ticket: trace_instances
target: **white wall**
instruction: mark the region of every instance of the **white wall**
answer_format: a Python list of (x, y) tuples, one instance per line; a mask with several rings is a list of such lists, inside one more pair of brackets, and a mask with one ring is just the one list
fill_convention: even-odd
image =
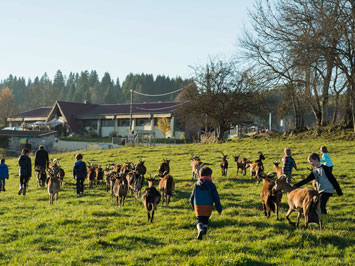
[(113, 127), (102, 127), (101, 129), (101, 133), (102, 137), (107, 137), (109, 136), (111, 132), (113, 132), (115, 128)]

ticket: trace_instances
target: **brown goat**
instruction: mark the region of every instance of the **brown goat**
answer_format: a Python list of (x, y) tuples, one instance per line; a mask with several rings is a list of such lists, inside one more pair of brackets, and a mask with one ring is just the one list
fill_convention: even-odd
[(203, 166), (204, 165), (200, 159), (198, 155), (192, 155), (192, 157), (190, 158), (192, 170), (192, 178), (193, 180), (198, 178), (199, 176), (199, 171)]
[(286, 176), (282, 175), (276, 182), (275, 186), (273, 188), (274, 193), (278, 191), (283, 190), (287, 193), (288, 199), (289, 209), (286, 215), (287, 220), (291, 225), (295, 226), (295, 223), (292, 222), (289, 217), (291, 213), (296, 209), (298, 213), (297, 220), (297, 229), (299, 226), (300, 218), (302, 214), (302, 209), (305, 219), (305, 227), (307, 228), (309, 223), (313, 222), (318, 224), (321, 230), (321, 219), (320, 200), (318, 192), (311, 188), (292, 188), (291, 185), (286, 182)]
[(143, 178), (146, 173), (146, 168), (144, 164), (145, 161), (141, 159), (140, 159), (138, 163), (136, 165), (135, 163), (134, 170), (136, 170), (141, 176), (142, 174)]
[(139, 197), (144, 183), (144, 179), (143, 175), (139, 174), (136, 170), (129, 172), (126, 176), (128, 183), (128, 189), (131, 191), (131, 195), (135, 194), (134, 195), (136, 200), (138, 200)]
[(97, 186), (101, 180), (102, 182), (104, 177), (104, 172), (100, 165), (98, 165), (95, 169), (95, 184)]
[(170, 159), (163, 159), (163, 163), (161, 163), (158, 170), (159, 172), (159, 177), (163, 177), (165, 172), (170, 173), (170, 169), (169, 162), (170, 164)]
[(221, 156), (222, 160), (220, 164), (221, 170), (221, 175), (223, 176), (227, 176), (228, 167), (228, 163), (227, 158), (228, 155), (223, 153), (224, 152), (219, 152), (223, 155)]
[(118, 202), (120, 202), (120, 208), (122, 204), (122, 206), (124, 206), (124, 202), (127, 195), (128, 187), (127, 181), (125, 177), (117, 179), (116, 179), (114, 184), (113, 187), (113, 192), (116, 197), (117, 206), (118, 206)]
[(273, 188), (275, 184), (271, 179), (275, 176), (272, 174), (267, 174), (269, 175), (262, 174), (261, 176), (263, 180), (263, 186), (260, 195), (262, 202), (264, 214), (268, 219), (270, 216), (271, 211), (276, 213), (277, 220), (279, 220), (279, 206), (281, 202), (282, 196), (282, 191), (276, 191), (273, 196), (272, 189)]
[[(146, 189), (142, 195), (142, 200), (144, 205), (147, 212), (148, 221), (153, 222), (154, 214), (155, 210), (157, 210), (157, 204), (160, 202), (161, 196), (160, 192), (154, 187), (154, 182), (157, 175), (155, 175), (152, 179), (151, 177), (147, 179), (149, 187)], [(152, 214), (149, 213), (152, 212)]]
[(248, 165), (250, 168), (250, 179), (252, 182), (254, 176), (258, 182), (259, 184), (261, 177), (262, 172), (263, 174), (263, 169), (260, 167), (258, 162), (253, 162), (255, 163), (250, 162), (252, 163), (248, 163)]
[(277, 178), (280, 178), (282, 174), (282, 167), (279, 167), (280, 162), (278, 161), (274, 161), (273, 164), (274, 165), (273, 168), (275, 169), (277, 176)]
[(234, 159), (237, 164), (237, 176), (240, 168), (241, 169), (241, 173), (244, 175), (246, 175), (246, 170), (249, 166), (248, 162), (249, 163), (250, 163), (249, 159), (245, 158), (240, 158), (240, 155), (236, 155), (235, 154)]
[(57, 202), (58, 198), (58, 194), (60, 189), (60, 182), (59, 178), (58, 173), (51, 169), (49, 170), (49, 174), (48, 185), (47, 185), (49, 196), (49, 200), (50, 204), (53, 204), (54, 197)]
[(120, 167), (120, 172), (122, 173), (126, 173), (126, 174), (132, 170), (132, 164), (131, 162), (127, 162)]
[(159, 185), (159, 190), (161, 191), (163, 200), (162, 201), (162, 206), (165, 201), (167, 206), (168, 205), (169, 205), (171, 197), (175, 187), (175, 181), (174, 181), (172, 176), (168, 174), (167, 174), (160, 180)]
[(90, 189), (94, 187), (94, 185), (96, 177), (96, 173), (95, 171), (96, 167), (94, 165), (90, 164), (89, 163), (89, 167), (87, 171), (88, 187)]

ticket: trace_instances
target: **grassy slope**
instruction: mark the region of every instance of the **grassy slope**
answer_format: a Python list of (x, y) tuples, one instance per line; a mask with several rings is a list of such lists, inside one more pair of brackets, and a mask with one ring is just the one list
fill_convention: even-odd
[[(71, 172), (74, 154), (70, 153), (57, 155), (66, 171), (65, 185), (59, 196), (59, 201), (51, 207), (48, 202), (48, 195), (45, 189), (36, 189), (35, 177), (31, 179), (29, 191), (25, 198), (18, 196), (17, 159), (8, 160), (10, 171), (10, 178), (7, 182), (7, 192), (0, 192), (0, 264), (39, 265), (119, 265), (124, 264), (183, 265), (305, 265), (355, 265), (355, 228), (353, 216), (355, 212), (354, 202), (355, 198), (354, 172), (355, 168), (355, 143), (343, 141), (332, 142), (328, 140), (254, 140), (244, 139), (219, 145), (187, 145), (150, 148), (123, 148), (115, 150), (84, 152), (84, 160), (104, 164), (108, 162), (121, 162), (145, 157), (148, 173), (154, 174), (163, 157), (171, 157), (171, 173), (176, 180), (176, 192), (169, 207), (159, 205), (154, 224), (147, 224), (145, 211), (141, 203), (135, 204), (133, 198), (129, 197), (124, 208), (116, 207), (102, 186), (91, 191), (85, 190), (85, 197), (77, 198)], [(344, 191), (344, 197), (331, 197), (328, 206), (330, 224), (320, 233), (314, 224), (307, 230), (301, 229), (297, 230), (288, 225), (284, 217), (287, 210), (287, 198), (284, 194), (281, 212), (282, 221), (276, 221), (274, 214), (269, 220), (263, 216), (259, 194), (262, 186), (249, 182), (249, 175), (236, 177), (236, 166), (229, 155), (230, 167), (228, 177), (223, 179), (220, 175), (218, 149), (233, 156), (236, 152), (256, 159), (258, 151), (263, 151), (267, 157), (265, 163), (266, 171), (272, 171), (272, 161), (281, 158), (284, 146), (291, 147), (300, 171), (294, 173), (297, 181), (308, 174), (306, 157), (310, 152), (317, 151), (322, 144), (327, 146), (335, 166), (334, 172)], [(219, 191), (224, 211), (220, 217), (215, 211), (211, 219), (208, 235), (202, 242), (195, 240), (196, 234), (194, 215), (190, 208), (188, 200), (192, 187), (191, 174), (189, 159), (191, 153), (198, 153), (205, 162), (209, 162), (214, 172), (213, 177)], [(296, 213), (290, 216), (295, 220)]]

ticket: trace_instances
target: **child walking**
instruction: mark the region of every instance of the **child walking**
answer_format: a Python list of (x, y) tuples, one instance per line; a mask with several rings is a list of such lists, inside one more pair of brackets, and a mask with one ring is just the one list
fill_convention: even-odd
[(18, 190), (18, 195), (22, 195), (21, 194), (25, 195), (28, 182), (30, 180), (32, 173), (31, 160), (28, 155), (30, 151), (27, 149), (23, 149), (20, 156), (18, 161), (19, 165), (20, 185), (19, 192)]
[(328, 167), (330, 169), (331, 173), (334, 165), (332, 162), (328, 153), (327, 147), (326, 146), (322, 146), (320, 149), (320, 150), (322, 154), (322, 159), (321, 157), (320, 162), (324, 162), (324, 165)]
[(286, 175), (286, 181), (289, 185), (291, 182), (292, 168), (294, 168), (297, 172), (297, 167), (295, 162), (293, 158), (291, 156), (291, 149), (289, 148), (285, 148), (284, 151), (285, 156), (282, 159), (283, 162), (282, 173)]
[(204, 167), (200, 169), (200, 176), (194, 186), (190, 199), (191, 205), (195, 212), (197, 223), (197, 227), (198, 233), (197, 238), (202, 241), (203, 234), (207, 233), (208, 222), (210, 215), (211, 217), (213, 203), (215, 203), (216, 208), (219, 214), (223, 213), (222, 212), (222, 208), (217, 190), (215, 185), (212, 181), (212, 170), (208, 167)]
[(1, 159), (0, 164), (0, 191), (6, 191), (5, 188), (5, 178), (8, 179), (9, 177), (8, 171), (8, 167), (5, 163), (5, 159)]
[(84, 181), (87, 175), (87, 170), (86, 163), (82, 161), (83, 157), (83, 155), (79, 153), (75, 157), (77, 161), (75, 163), (73, 169), (73, 176), (76, 181), (77, 196), (79, 196), (83, 194), (84, 188)]
[(299, 187), (313, 180), (316, 180), (316, 183), (320, 197), (320, 204), (322, 217), (322, 224), (326, 224), (327, 220), (328, 220), (327, 215), (326, 205), (329, 199), (333, 194), (335, 189), (339, 196), (343, 195), (342, 191), (337, 181), (328, 167), (326, 167), (320, 163), (320, 158), (318, 154), (312, 153), (308, 158), (309, 163), (313, 169), (310, 175), (305, 179), (295, 184), (294, 187)]

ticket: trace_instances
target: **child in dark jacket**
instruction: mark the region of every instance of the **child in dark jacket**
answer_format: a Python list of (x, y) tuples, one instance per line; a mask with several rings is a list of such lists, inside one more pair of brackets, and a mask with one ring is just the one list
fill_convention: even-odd
[(19, 165), (20, 186), (20, 188), (18, 194), (20, 195), (23, 193), (24, 196), (26, 193), (27, 184), (31, 177), (32, 173), (31, 159), (28, 157), (30, 151), (27, 149), (23, 149), (20, 156), (18, 161)]
[(84, 181), (87, 175), (87, 168), (85, 162), (82, 161), (83, 157), (83, 155), (81, 154), (77, 154), (76, 157), (76, 161), (73, 168), (73, 176), (75, 180), (76, 178), (76, 183), (77, 195), (79, 196), (83, 194), (84, 188)]
[(212, 212), (213, 203), (215, 203), (216, 209), (220, 215), (222, 211), (222, 208), (217, 190), (215, 185), (212, 181), (212, 171), (209, 167), (204, 167), (200, 169), (200, 176), (198, 180), (195, 184), (190, 198), (191, 205), (195, 212), (196, 217), (197, 221), (198, 239), (202, 241), (203, 234), (207, 234), (208, 221), (210, 216)]
[(296, 171), (298, 169), (294, 160), (291, 156), (291, 149), (289, 148), (285, 148), (284, 151), (285, 156), (282, 159), (283, 162), (282, 173), (286, 175), (286, 181), (289, 185), (291, 183), (292, 169), (293, 167)]
[(322, 224), (325, 224), (327, 221), (327, 213), (326, 206), (328, 199), (334, 194), (334, 188), (339, 196), (343, 195), (342, 191), (337, 181), (328, 167), (321, 164), (319, 155), (313, 152), (308, 158), (310, 164), (313, 169), (310, 175), (305, 179), (295, 184), (294, 187), (299, 187), (315, 179), (320, 198), (320, 204), (322, 217)]
[(5, 191), (5, 178), (7, 179), (9, 178), (8, 169), (7, 165), (5, 163), (5, 159), (1, 159), (0, 168), (0, 191)]

